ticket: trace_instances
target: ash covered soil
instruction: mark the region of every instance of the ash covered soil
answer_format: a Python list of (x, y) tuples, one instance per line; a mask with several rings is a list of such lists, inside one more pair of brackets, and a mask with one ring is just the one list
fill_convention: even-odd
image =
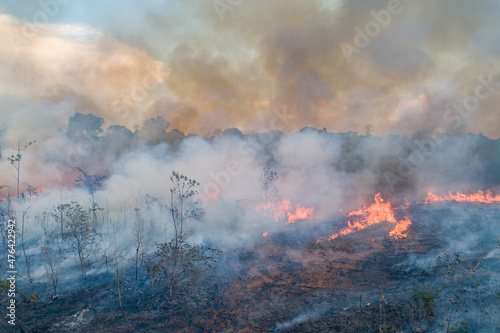
[[(498, 240), (500, 236), (500, 208), (494, 205), (470, 204), (449, 202), (409, 206), (408, 211), (413, 217), (407, 238), (397, 239), (387, 236), (394, 224), (383, 222), (330, 241), (315, 243), (317, 239), (337, 230), (342, 221), (301, 221), (289, 226), (286, 231), (263, 238), (261, 243), (244, 249), (227, 249), (210, 273), (178, 287), (171, 300), (164, 284), (156, 284), (154, 289), (143, 268), (139, 275), (139, 281), (135, 281), (135, 272), (132, 267), (124, 271), (121, 277), (122, 310), (119, 304), (115, 276), (112, 269), (77, 279), (54, 297), (48, 283), (20, 281), (19, 288), (26, 294), (37, 293), (41, 298), (36, 302), (24, 301), (17, 309), (19, 324), (14, 328), (2, 319), (1, 332), (274, 332), (444, 332), (452, 327), (458, 332), (500, 332), (500, 290), (496, 280), (500, 278), (500, 254)], [(425, 303), (418, 295), (434, 295), (434, 301)], [(2, 317), (6, 314), (3, 306)]]

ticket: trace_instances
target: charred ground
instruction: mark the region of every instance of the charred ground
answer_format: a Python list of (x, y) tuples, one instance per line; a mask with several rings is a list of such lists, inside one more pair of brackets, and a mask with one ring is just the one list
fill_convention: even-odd
[[(159, 331), (176, 332), (363, 332), (378, 331), (382, 326), (385, 331), (445, 331), (449, 311), (457, 314), (451, 316), (450, 323), (461, 329), (459, 322), (467, 322), (469, 331), (498, 331), (498, 289), (493, 283), (498, 276), (499, 258), (494, 232), (498, 223), (499, 209), (492, 205), (476, 205), (457, 203), (440, 203), (428, 205), (413, 205), (409, 209), (413, 217), (413, 223), (409, 230), (410, 237), (397, 240), (387, 236), (394, 224), (383, 222), (360, 231), (321, 243), (315, 241), (328, 223), (299, 221), (285, 232), (271, 235), (255, 246), (242, 249), (226, 249), (223, 257), (210, 272), (200, 280), (184, 283), (171, 300), (162, 285), (156, 285), (154, 299), (151, 283), (144, 275), (135, 283), (133, 268), (124, 272), (122, 280), (123, 310), (118, 305), (116, 283), (111, 272), (89, 276), (87, 280), (76, 281), (74, 288), (65, 290), (55, 297), (50, 296), (50, 286), (41, 283), (20, 285), (26, 295), (37, 292), (42, 298), (37, 302), (25, 302), (18, 310), (20, 323), (26, 332), (155, 332)], [(450, 278), (445, 277), (455, 253), (460, 253), (462, 262), (472, 262), (482, 257), (484, 261), (477, 273), (483, 304), (483, 313), (479, 314), (475, 289), (468, 275), (458, 271)], [(436, 294), (434, 314), (426, 319), (416, 307), (412, 300), (416, 290), (424, 290), (425, 285)], [(6, 332), (19, 332), (19, 328), (9, 328), (4, 321), (2, 325)]]

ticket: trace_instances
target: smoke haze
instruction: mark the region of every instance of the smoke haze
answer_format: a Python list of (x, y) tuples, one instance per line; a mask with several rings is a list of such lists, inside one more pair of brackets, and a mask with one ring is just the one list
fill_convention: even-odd
[[(20, 6), (12, 3), (3, 5), (0, 30), (12, 37), (0, 50), (2, 61), (2, 120), (26, 106), (34, 107), (46, 100), (56, 104), (69, 99), (77, 112), (97, 114), (105, 119), (105, 125), (120, 124), (132, 129), (150, 117), (162, 116), (182, 131), (207, 135), (217, 128), (237, 127), (245, 132), (258, 132), (269, 126), (276, 109), (294, 116), (287, 125), (278, 128), (286, 133), (308, 126), (343, 132), (351, 130), (360, 131), (370, 123), (376, 135), (413, 133), (421, 129), (435, 130), (437, 127), (483, 134), (493, 139), (498, 138), (499, 68), (499, 4), (492, 0), (475, 3), (467, 1), (319, 1), (237, 1), (221, 7), (215, 2), (172, 1), (160, 2), (153, 0), (124, 5), (116, 1), (98, 2), (49, 1)], [(475, 94), (482, 77), (491, 84), (487, 87), (491, 92), (472, 113), (454, 107)], [(460, 123), (445, 121), (453, 115), (460, 116)], [(41, 20), (40, 12), (46, 13), (47, 20)], [(489, 91), (482, 89), (483, 97)]]

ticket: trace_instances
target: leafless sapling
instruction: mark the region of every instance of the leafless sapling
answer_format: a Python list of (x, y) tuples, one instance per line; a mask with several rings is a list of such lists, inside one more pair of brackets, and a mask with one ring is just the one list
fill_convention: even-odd
[(66, 236), (72, 240), (73, 249), (81, 267), (84, 278), (86, 278), (86, 273), (89, 266), (89, 258), (92, 252), (93, 248), (96, 244), (98, 235), (95, 230), (93, 224), (90, 211), (85, 209), (79, 204), (75, 202), (72, 202), (71, 206), (68, 210), (68, 218), (66, 232)]
[(199, 277), (207, 270), (211, 267), (209, 263), (216, 261), (221, 252), (204, 245), (192, 244), (187, 241), (192, 232), (187, 223), (192, 220), (201, 220), (205, 213), (203, 209), (199, 208), (193, 198), (197, 192), (196, 187), (200, 185), (197, 181), (181, 174), (173, 170), (170, 179), (173, 185), (170, 191), (171, 195), (169, 208), (171, 216), (174, 233), (170, 241), (158, 245), (158, 249), (155, 253), (153, 262), (147, 267), (149, 275), (154, 283), (165, 280), (167, 282), (169, 299), (172, 299), (175, 288), (185, 281)]
[(262, 204), (264, 205), (264, 211), (266, 216), (269, 216), (269, 208), (275, 205), (279, 199), (279, 190), (277, 186), (278, 175), (277, 172), (269, 168), (264, 168), (261, 175), (259, 179), (260, 181), (263, 192)]
[(13, 148), (17, 151), (16, 152), (15, 156), (14, 154), (8, 157), (7, 158), (11, 164), (15, 168), (17, 175), (13, 177), (16, 179), (17, 185), (17, 200), (19, 205), (20, 195), (20, 173), (22, 156), (21, 152), (25, 150), (34, 143), (36, 142), (35, 140), (30, 142), (28, 142), (22, 149), (19, 140), (18, 143), (17, 148)]
[(92, 220), (95, 228), (97, 224), (97, 211), (103, 210), (101, 209), (95, 200), (95, 192), (102, 188), (102, 181), (105, 177), (101, 175), (92, 175), (80, 168), (77, 168), (82, 174), (83, 177), (79, 177), (75, 182), (82, 184), (89, 192), (91, 196), (91, 204)]

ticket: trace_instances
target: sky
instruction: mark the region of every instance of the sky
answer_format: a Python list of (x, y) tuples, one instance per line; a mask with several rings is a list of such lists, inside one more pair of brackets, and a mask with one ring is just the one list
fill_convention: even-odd
[(265, 132), (273, 128), (289, 133), (307, 126), (338, 132), (357, 131), (362, 133), (369, 124), (376, 135), (403, 134), (440, 129), (454, 133), (481, 133), (492, 139), (500, 138), (500, 20), (500, 3), (495, 0), (400, 0), (268, 0), (96, 1), (56, 0), (25, 1), (3, 0), (0, 4), (0, 33), (6, 41), (0, 45), (0, 120), (3, 128), (15, 128), (19, 137), (45, 120), (45, 126), (65, 129), (68, 117), (77, 112), (94, 114), (105, 119), (104, 125), (120, 124), (132, 129), (149, 118), (161, 116), (183, 132), (210, 135), (216, 129), (236, 127), (247, 133)]

